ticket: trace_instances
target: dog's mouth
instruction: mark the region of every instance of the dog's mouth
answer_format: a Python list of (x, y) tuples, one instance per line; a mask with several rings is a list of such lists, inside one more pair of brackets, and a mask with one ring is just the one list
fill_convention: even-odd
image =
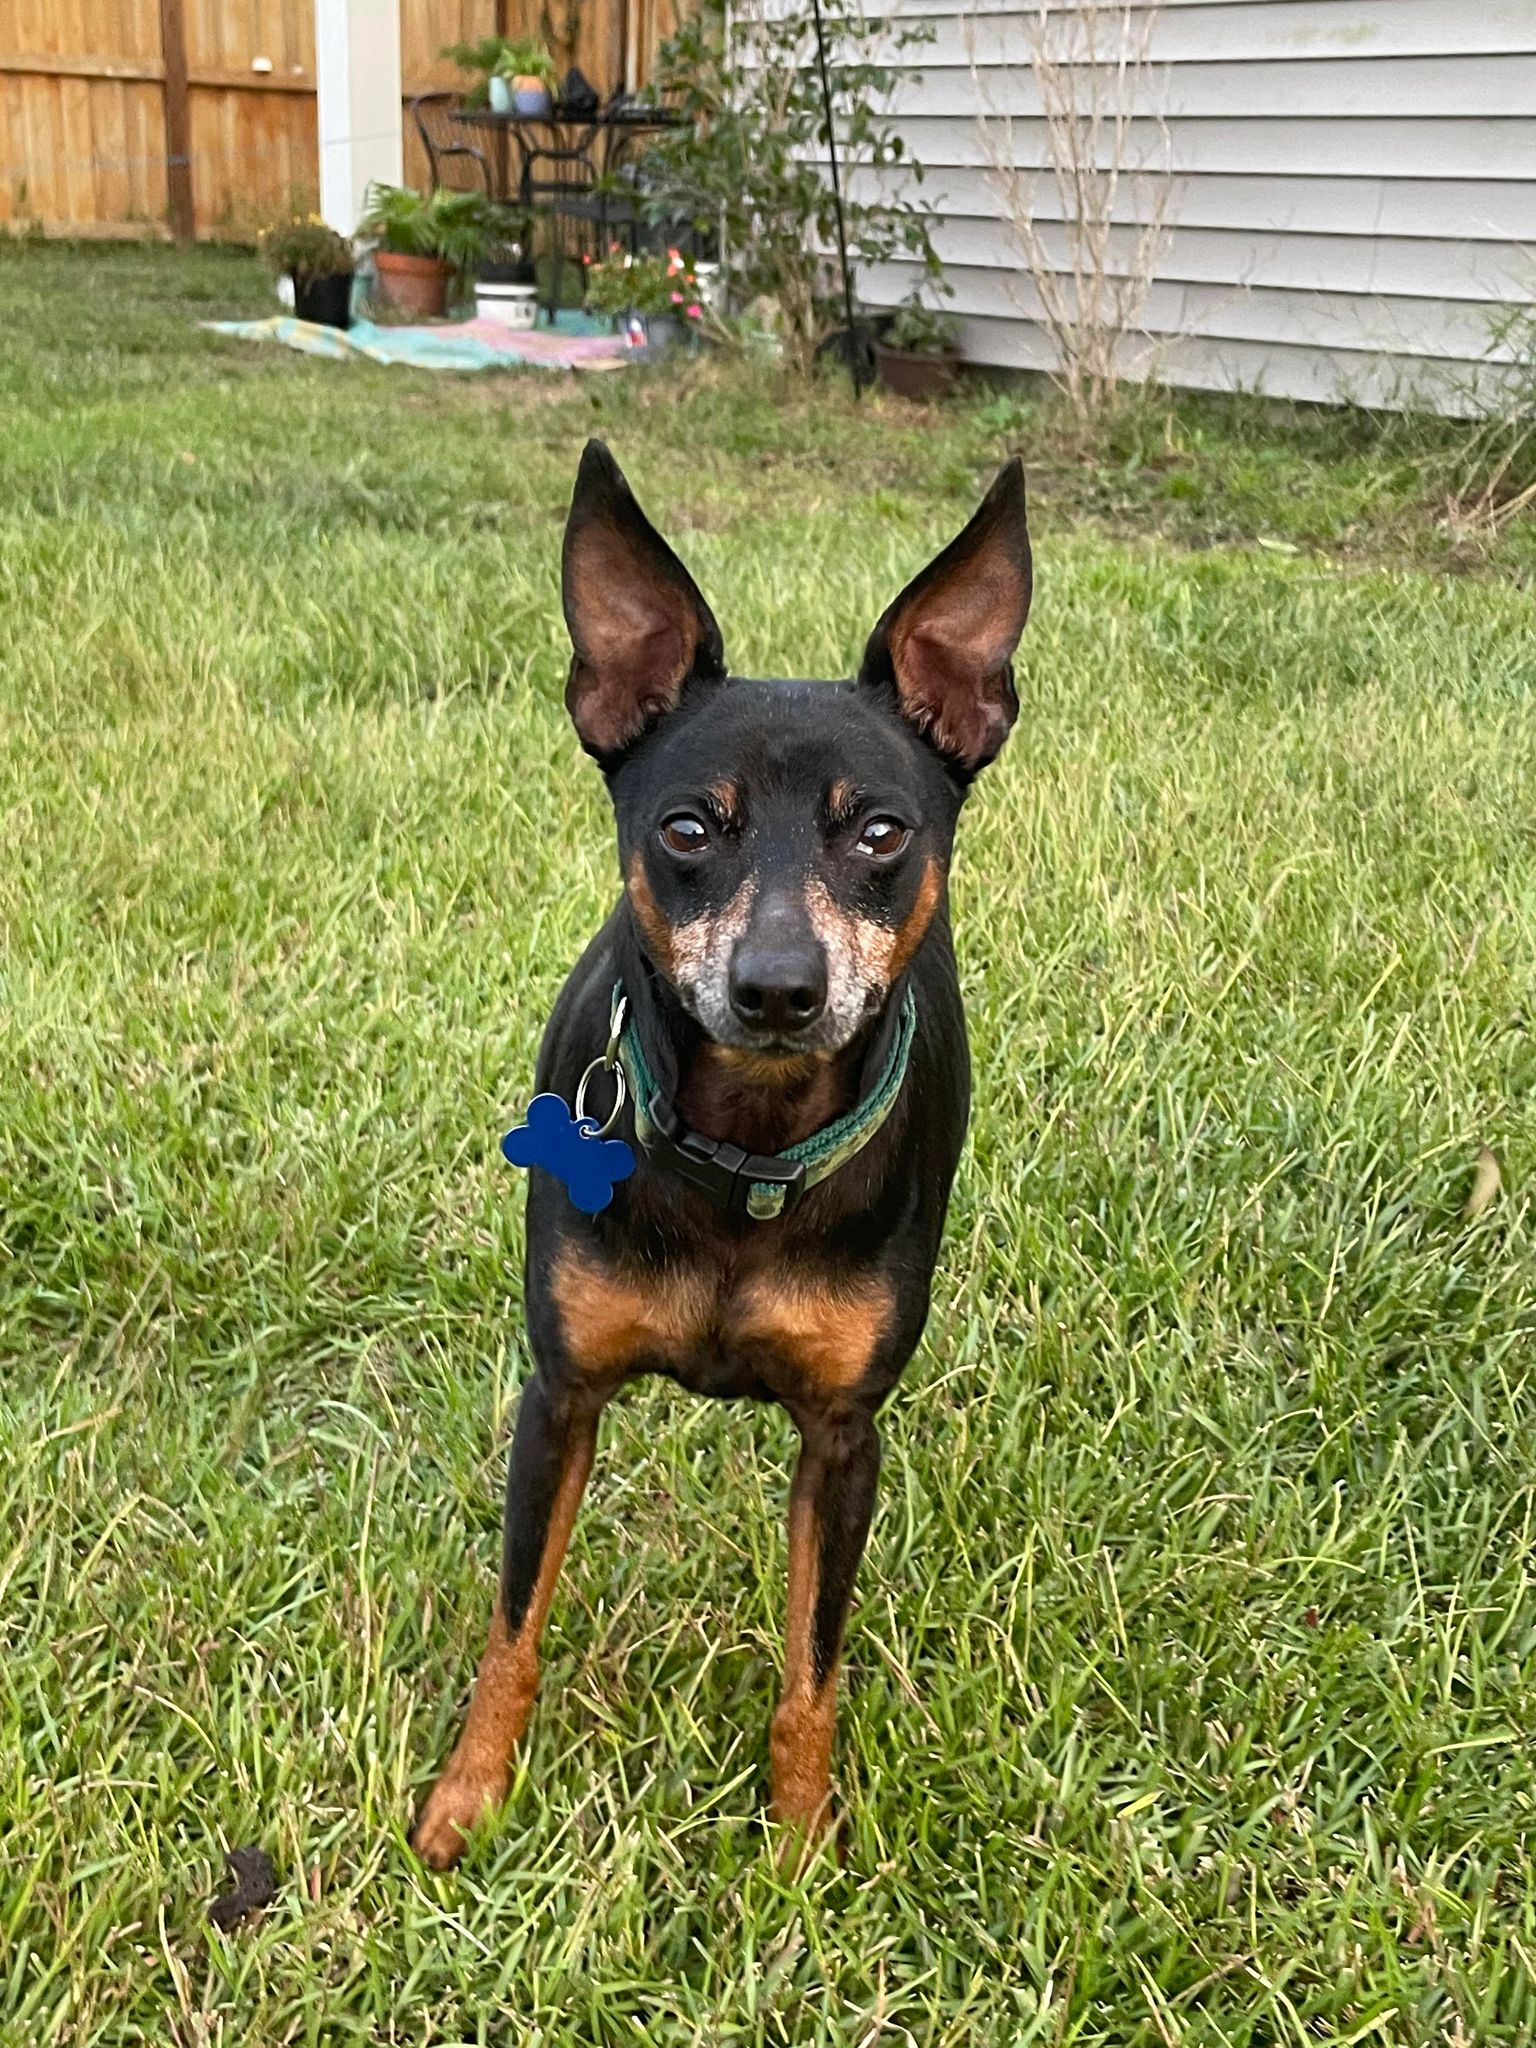
[(858, 991), (839, 991), (840, 999), (829, 1002), (814, 1019), (789, 1031), (751, 1025), (736, 1014), (724, 988), (706, 984), (698, 987), (677, 986), (680, 1001), (713, 1044), (728, 1052), (791, 1069), (796, 1062), (825, 1060), (843, 1051), (884, 1006), (889, 990), (874, 986)]

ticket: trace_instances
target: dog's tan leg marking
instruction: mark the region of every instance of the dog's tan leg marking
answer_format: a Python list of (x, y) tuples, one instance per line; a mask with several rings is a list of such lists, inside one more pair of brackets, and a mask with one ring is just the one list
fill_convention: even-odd
[(820, 1535), (815, 1513), (815, 1494), (820, 1475), (819, 1462), (803, 1451), (793, 1480), (789, 1517), (789, 1554), (783, 1689), (770, 1732), (773, 1817), (791, 1831), (783, 1847), (784, 1860), (795, 1863), (831, 1826), (830, 1766), (836, 1715), (837, 1666), (817, 1684), (813, 1639), (819, 1577)]
[(539, 1574), (526, 1613), (515, 1635), (508, 1632), (502, 1593), (498, 1593), (487, 1645), (477, 1672), (470, 1708), (457, 1745), (425, 1804), (410, 1840), (426, 1864), (438, 1870), (450, 1868), (463, 1855), (467, 1834), (486, 1810), (500, 1805), (508, 1793), (514, 1749), (526, 1730), (538, 1688), (540, 1639), (595, 1452), (596, 1418), (576, 1441), (552, 1507)]

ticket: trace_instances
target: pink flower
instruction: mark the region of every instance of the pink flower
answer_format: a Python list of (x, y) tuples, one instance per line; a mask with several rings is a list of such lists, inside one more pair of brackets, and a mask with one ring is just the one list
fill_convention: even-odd
[(698, 304), (691, 304), (686, 309), (687, 318), (696, 319), (702, 318), (702, 307)]
[(671, 302), (674, 304), (682, 304), (682, 293), (673, 291), (670, 295)]

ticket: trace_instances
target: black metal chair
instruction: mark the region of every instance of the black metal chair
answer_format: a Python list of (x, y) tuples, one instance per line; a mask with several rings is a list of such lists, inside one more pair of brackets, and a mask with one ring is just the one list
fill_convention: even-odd
[(566, 141), (555, 140), (556, 129), (548, 141), (531, 141), (519, 132), (516, 137), (522, 158), (520, 181), (520, 202), (531, 215), (549, 220), (553, 231), (549, 257), (549, 309), (552, 316), (562, 303), (565, 266), (586, 256), (599, 259), (606, 254), (614, 223), (610, 212), (612, 196), (605, 189), (595, 150), (600, 127), (594, 122)]
[(416, 96), (409, 107), (429, 163), (432, 189), (477, 190), (494, 197), (495, 183), (489, 162), (481, 149), (466, 139), (466, 130), (454, 120), (464, 105), (464, 94), (450, 91), (435, 91)]

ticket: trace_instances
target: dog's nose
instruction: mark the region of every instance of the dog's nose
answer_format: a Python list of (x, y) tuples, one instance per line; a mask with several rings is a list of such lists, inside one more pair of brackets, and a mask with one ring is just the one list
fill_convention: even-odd
[(767, 1032), (777, 1037), (791, 1037), (806, 1030), (824, 1013), (827, 997), (827, 968), (821, 947), (804, 942), (791, 945), (742, 945), (732, 961), (729, 988), (731, 1007), (739, 1020), (753, 1030)]

